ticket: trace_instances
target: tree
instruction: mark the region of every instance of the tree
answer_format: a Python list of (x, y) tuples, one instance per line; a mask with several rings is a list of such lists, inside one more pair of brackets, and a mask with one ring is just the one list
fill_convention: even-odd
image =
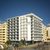
[(11, 43), (10, 39), (9, 41), (8, 39), (5, 44), (10, 45)]
[(22, 45), (25, 45), (26, 43), (25, 38), (23, 41), (23, 39), (19, 42), (21, 46)]
[(7, 50), (8, 49), (10, 44), (11, 44), (11, 41), (9, 40), (7, 40), (4, 45), (4, 50)]

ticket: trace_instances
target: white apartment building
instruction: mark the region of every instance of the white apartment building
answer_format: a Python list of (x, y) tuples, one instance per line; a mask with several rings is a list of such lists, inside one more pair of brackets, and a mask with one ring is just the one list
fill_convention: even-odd
[(7, 20), (8, 24), (8, 29), (9, 39), (12, 41), (16, 41), (14, 42), (19, 41), (21, 40), (24, 39), (27, 41), (32, 41), (30, 40), (37, 41), (42, 41), (43, 36), (42, 31), (42, 22), (43, 20), (39, 17), (32, 13), (24, 15), (21, 16), (18, 16), (10, 18)]

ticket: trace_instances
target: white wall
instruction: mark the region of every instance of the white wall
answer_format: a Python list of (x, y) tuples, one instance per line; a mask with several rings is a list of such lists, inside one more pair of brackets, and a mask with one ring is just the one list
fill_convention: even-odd
[(27, 29), (28, 41), (32, 40), (31, 39), (31, 18), (29, 17), (27, 17)]

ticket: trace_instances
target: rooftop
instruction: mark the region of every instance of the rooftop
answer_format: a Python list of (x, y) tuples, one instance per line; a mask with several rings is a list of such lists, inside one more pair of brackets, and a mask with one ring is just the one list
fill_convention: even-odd
[(7, 18), (10, 19), (17, 17), (25, 16), (32, 15), (42, 21), (44, 20), (42, 19), (38, 16), (33, 13), (28, 13), (30, 14), (27, 14), (19, 16), (15, 16), (11, 18)]

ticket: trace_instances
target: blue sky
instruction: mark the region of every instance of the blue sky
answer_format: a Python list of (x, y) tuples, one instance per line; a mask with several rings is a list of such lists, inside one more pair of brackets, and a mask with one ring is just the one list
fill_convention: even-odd
[(6, 21), (7, 18), (8, 20), (8, 18), (20, 15), (23, 15), (29, 13), (34, 13), (40, 17), (45, 21), (42, 21), (46, 24), (50, 23), (50, 0), (0, 0), (0, 21)]

